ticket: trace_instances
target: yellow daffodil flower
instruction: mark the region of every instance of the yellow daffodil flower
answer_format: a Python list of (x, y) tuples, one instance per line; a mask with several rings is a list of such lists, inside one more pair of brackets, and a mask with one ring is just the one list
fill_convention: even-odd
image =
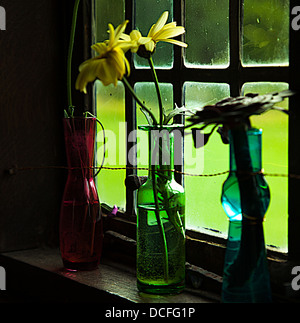
[(156, 24), (153, 25), (150, 30), (147, 37), (150, 37), (152, 40), (144, 45), (148, 51), (153, 51), (157, 42), (162, 41), (171, 43), (183, 47), (187, 47), (187, 44), (173, 39), (169, 39), (178, 36), (184, 33), (185, 33), (185, 28), (181, 26), (177, 26), (176, 22), (172, 22), (168, 24), (166, 24), (169, 15), (168, 11), (165, 11), (159, 19)]
[(154, 52), (157, 42), (162, 41), (174, 44), (183, 47), (187, 47), (186, 43), (176, 40), (170, 38), (178, 36), (185, 33), (185, 28), (181, 26), (177, 26), (177, 22), (173, 22), (166, 24), (169, 14), (166, 10), (161, 16), (157, 22), (157, 23), (152, 26), (147, 36), (148, 37), (143, 37), (139, 31), (133, 30), (130, 35), (122, 34), (121, 38), (127, 43), (131, 41), (132, 45), (131, 52), (138, 52), (141, 46), (144, 46), (145, 50), (150, 53)]
[(86, 87), (89, 82), (93, 82), (97, 77), (106, 86), (112, 83), (116, 86), (119, 79), (120, 81), (125, 73), (130, 73), (130, 66), (128, 61), (125, 56), (126, 51), (131, 48), (131, 43), (127, 43), (126, 41), (120, 41), (120, 37), (124, 31), (128, 22), (127, 20), (123, 24), (119, 25), (116, 29), (109, 23), (109, 40), (102, 43), (95, 43), (92, 47), (99, 55), (93, 58), (87, 60), (80, 65), (79, 70), (79, 74), (75, 84), (75, 88), (87, 94)]

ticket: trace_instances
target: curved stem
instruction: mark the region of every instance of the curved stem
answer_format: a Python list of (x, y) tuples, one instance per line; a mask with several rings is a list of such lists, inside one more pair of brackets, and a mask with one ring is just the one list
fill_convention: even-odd
[(73, 107), (74, 109), (72, 102), (72, 91), (71, 87), (72, 77), (71, 73), (72, 71), (72, 59), (74, 43), (76, 26), (78, 10), (79, 6), (80, 0), (75, 0), (71, 29), (70, 39), (68, 51), (67, 66), (67, 88), (68, 108), (68, 113), (72, 118), (73, 116)]
[(162, 97), (161, 93), (157, 76), (154, 66), (152, 56), (150, 56), (150, 57), (148, 60), (151, 70), (155, 85), (158, 99), (159, 107), (159, 114), (160, 116), (159, 121), (159, 125), (162, 126), (164, 121), (164, 111), (162, 103)]
[(106, 136), (105, 133), (105, 129), (101, 121), (94, 115), (91, 112), (87, 111), (84, 114), (86, 118), (89, 114), (92, 118), (95, 118), (97, 123), (99, 124), (102, 129), (103, 137), (103, 155), (101, 164), (98, 170), (94, 175), (94, 178), (98, 176), (98, 175), (102, 169), (104, 164), (105, 158), (106, 145), (105, 140)]
[(157, 121), (155, 117), (151, 111), (145, 106), (137, 96), (135, 92), (132, 88), (128, 81), (124, 76), (122, 79), (122, 81), (123, 83), (130, 93), (141, 107), (142, 112), (146, 111), (149, 114), (153, 121), (153, 124), (157, 125)]

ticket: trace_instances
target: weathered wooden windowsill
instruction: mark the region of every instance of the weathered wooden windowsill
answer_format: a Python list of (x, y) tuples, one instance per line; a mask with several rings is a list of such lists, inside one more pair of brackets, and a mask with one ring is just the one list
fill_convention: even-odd
[(178, 295), (174, 295), (162, 296), (139, 293), (136, 287), (136, 280), (135, 273), (132, 269), (125, 266), (121, 266), (111, 261), (103, 259), (98, 269), (92, 271), (74, 272), (66, 271), (63, 267), (58, 249), (33, 249), (35, 250), (18, 251), (6, 253), (0, 255), (0, 266), (4, 267), (6, 271), (6, 292), (8, 296), (8, 300), (48, 302), (81, 302), (114, 303), (209, 303), (218, 302), (218, 298), (204, 292), (196, 295), (189, 289)]

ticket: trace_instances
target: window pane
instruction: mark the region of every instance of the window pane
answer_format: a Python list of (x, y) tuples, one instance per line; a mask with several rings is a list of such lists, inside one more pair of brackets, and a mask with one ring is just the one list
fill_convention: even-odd
[[(262, 165), (265, 173), (276, 174), (288, 174), (288, 117), (284, 114), (277, 111), (270, 111), (260, 116), (251, 117), (252, 126), (263, 129), (263, 134), (262, 141), (263, 145), (262, 156)], [(288, 178), (265, 176), (269, 185), (271, 194), (271, 200), (269, 208), (267, 212), (264, 224), (266, 244), (274, 246), (287, 253), (287, 235), (288, 213)], [(261, 82), (259, 83), (246, 83), (242, 89), (245, 94), (250, 92), (263, 94), (278, 91), (286, 90), (288, 87), (288, 83), (269, 83)], [(288, 101), (275, 105), (288, 108)]]
[[(150, 0), (144, 1), (137, 0), (135, 3), (135, 28), (141, 32), (143, 36), (147, 36), (148, 33), (152, 25), (155, 24), (164, 11), (169, 11), (169, 17), (168, 22), (173, 21), (173, 0)], [(172, 68), (173, 64), (173, 45), (158, 41), (156, 51), (153, 57), (154, 64), (156, 68)], [(141, 67), (148, 67), (147, 60), (139, 57), (138, 55), (134, 55), (135, 66), (138, 68)]]
[(189, 46), (186, 50), (185, 61), (185, 65), (189, 67), (224, 68), (229, 65), (229, 0), (213, 0), (209, 1), (197, 0), (185, 0), (186, 20), (186, 41)]
[(110, 37), (107, 32), (108, 30), (108, 23), (112, 23), (115, 27), (122, 23), (125, 19), (125, 0), (95, 0), (95, 19), (96, 23), (95, 42), (102, 42)]
[[(154, 114), (159, 121), (159, 114), (158, 101), (154, 84), (149, 82), (136, 83), (135, 90), (138, 96), (141, 100)], [(146, 132), (138, 130), (137, 135), (137, 167), (148, 168), (148, 137)], [(163, 100), (163, 106), (166, 112), (170, 111), (174, 108), (173, 99), (173, 88), (172, 84), (164, 83), (160, 83), (160, 87), (161, 93)], [(147, 124), (147, 121), (144, 115), (140, 110), (137, 104), (137, 112), (136, 114), (137, 126), (140, 125)], [(139, 170), (138, 173), (139, 176), (146, 176), (149, 172), (145, 170)]]
[[(220, 201), (222, 185), (228, 175), (212, 177), (195, 177), (186, 175), (184, 179), (186, 198), (186, 214), (187, 228), (212, 234), (217, 233), (227, 236), (228, 224), (227, 218)], [(194, 149), (193, 145), (192, 136), (189, 135), (185, 136), (185, 150), (184, 161), (185, 165), (184, 172), (191, 174), (210, 174), (223, 172), (229, 169), (229, 150), (228, 145), (224, 145), (218, 133), (214, 133), (210, 138), (208, 143), (204, 148)], [(213, 104), (222, 99), (230, 95), (230, 89), (228, 84), (206, 83), (199, 83), (187, 82), (184, 87), (185, 103), (187, 108), (203, 107), (208, 104)]]
[[(105, 136), (106, 140), (105, 151), (105, 161), (104, 166), (111, 167), (126, 167), (126, 137), (125, 110), (125, 93), (123, 84), (120, 81), (116, 88), (114, 85), (105, 86), (99, 81), (95, 81), (96, 101), (96, 110), (97, 116), (102, 123), (105, 129)], [(100, 201), (112, 206), (116, 204), (118, 207), (125, 208), (125, 189), (124, 182), (126, 175), (126, 170), (112, 170), (102, 169), (99, 175), (96, 177), (97, 181), (97, 187)], [(103, 133), (101, 128), (98, 124), (96, 141), (97, 145), (97, 152), (96, 157), (97, 165), (100, 166), (102, 161), (104, 144), (103, 139)]]
[(242, 42), (243, 44), (243, 58), (242, 56), (243, 65), (288, 65), (289, 57), (289, 0), (244, 0), (244, 9), (243, 32)]

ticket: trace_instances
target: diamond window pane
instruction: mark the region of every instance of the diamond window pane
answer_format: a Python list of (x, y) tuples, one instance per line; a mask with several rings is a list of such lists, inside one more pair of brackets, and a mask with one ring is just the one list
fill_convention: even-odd
[(186, 41), (188, 45), (185, 55), (185, 65), (188, 67), (221, 68), (225, 68), (229, 66), (229, 0), (214, 0), (210, 1), (196, 0), (185, 0), (186, 19)]
[(102, 42), (105, 40), (109, 39), (108, 28), (108, 23), (112, 23), (115, 28), (125, 20), (125, 0), (103, 0), (99, 1), (95, 1), (94, 7), (95, 13), (95, 17), (96, 25), (94, 37), (95, 37), (95, 42)]
[[(169, 11), (169, 17), (167, 23), (173, 21), (173, 0), (150, 0), (144, 1), (136, 0), (135, 3), (135, 28), (141, 32), (143, 36), (147, 36), (150, 29), (152, 25), (156, 23), (164, 11)], [(160, 68), (169, 69), (173, 67), (173, 45), (167, 43), (161, 42), (157, 43), (156, 51), (153, 57), (154, 64), (156, 68)], [(148, 68), (149, 66), (147, 60), (138, 56), (139, 55), (134, 55), (134, 62), (136, 68)]]
[[(253, 116), (251, 119), (252, 126), (263, 130), (262, 139), (262, 166), (266, 174), (279, 174), (288, 175), (288, 116), (278, 111), (271, 111), (259, 116)], [(288, 178), (280, 176), (265, 176), (266, 180), (269, 184), (271, 195), (270, 205), (266, 214), (264, 225), (266, 244), (270, 246), (275, 247), (280, 251), (287, 252), (287, 236), (288, 214)], [(246, 83), (243, 87), (243, 93), (257, 93), (264, 94), (272, 92), (282, 91), (288, 89), (288, 83), (257, 82), (255, 83)], [(288, 107), (288, 100), (275, 105), (287, 109)]]
[[(125, 209), (125, 200), (126, 196), (124, 182), (126, 175), (126, 158), (127, 154), (126, 149), (126, 139), (125, 106), (125, 90), (123, 85), (120, 81), (116, 87), (113, 85), (105, 86), (99, 81), (95, 81), (96, 105), (96, 110), (97, 116), (105, 128), (105, 159), (104, 166), (125, 168), (121, 170), (117, 170), (102, 169), (100, 173), (96, 178), (97, 182), (97, 187), (100, 201), (112, 206), (116, 205), (121, 208)], [(97, 149), (96, 158), (97, 166), (100, 166), (103, 158), (104, 148), (103, 133), (102, 129), (98, 124), (97, 129), (97, 135), (96, 139)]]
[(244, 0), (243, 13), (242, 59), (243, 66), (264, 65), (273, 65), (286, 66), (289, 62), (289, 0)]
[[(228, 225), (227, 218), (220, 201), (222, 185), (226, 178), (226, 175), (211, 177), (198, 177), (185, 175), (184, 179), (186, 198), (186, 214), (187, 228), (211, 234), (217, 234), (225, 237), (227, 235)], [(213, 174), (226, 171), (229, 167), (229, 152), (228, 145), (223, 144), (219, 134), (215, 132), (210, 138), (208, 144), (203, 148), (195, 149), (193, 143), (191, 135), (186, 135), (184, 145), (184, 172), (188, 174)], [(209, 104), (213, 104), (224, 98), (230, 96), (230, 89), (228, 84), (187, 82), (184, 86), (185, 107), (189, 108), (202, 107)]]

